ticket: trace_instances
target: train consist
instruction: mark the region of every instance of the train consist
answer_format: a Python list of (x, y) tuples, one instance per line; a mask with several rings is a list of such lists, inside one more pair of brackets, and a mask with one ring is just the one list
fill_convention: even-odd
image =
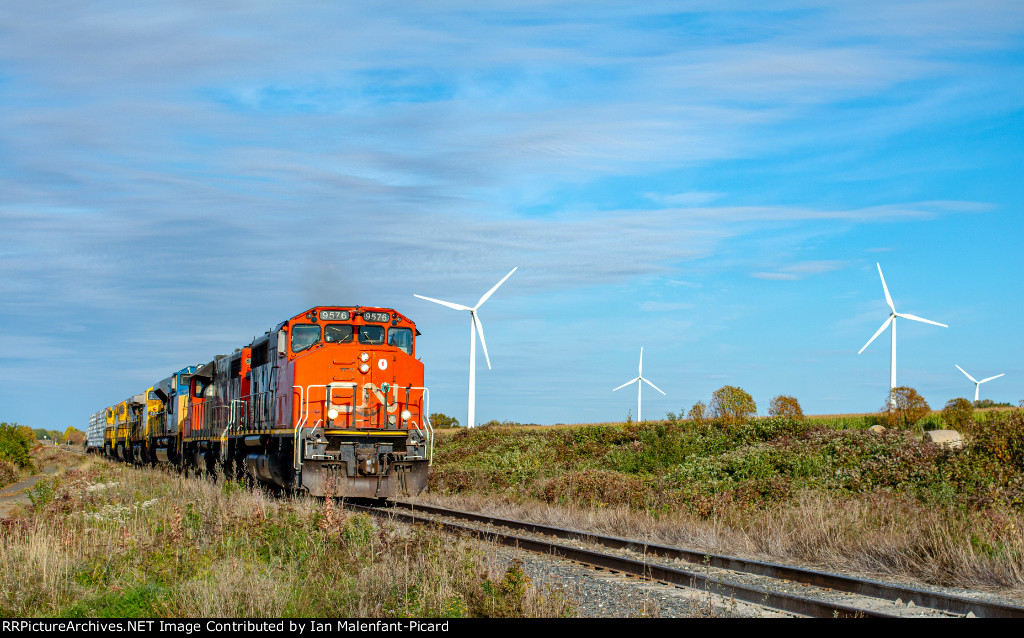
[(415, 358), (416, 325), (394, 309), (370, 307), (318, 306), (291, 318), (229, 355), (220, 355), (205, 363), (184, 367), (139, 393), (90, 416), (86, 447), (91, 451), (134, 464), (166, 465), (212, 472), (219, 464), (227, 477), (249, 478), (270, 487), (305, 491), (314, 496), (381, 498), (420, 493), (425, 487), (433, 440), (429, 419), (429, 394), (424, 385), (424, 364)]

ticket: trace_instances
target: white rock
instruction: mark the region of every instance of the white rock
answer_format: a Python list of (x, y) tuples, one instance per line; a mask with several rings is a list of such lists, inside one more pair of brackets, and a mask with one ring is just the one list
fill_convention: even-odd
[(929, 441), (937, 444), (946, 446), (952, 449), (958, 449), (964, 447), (964, 442), (960, 433), (954, 430), (933, 430), (925, 432), (924, 437), (925, 441)]

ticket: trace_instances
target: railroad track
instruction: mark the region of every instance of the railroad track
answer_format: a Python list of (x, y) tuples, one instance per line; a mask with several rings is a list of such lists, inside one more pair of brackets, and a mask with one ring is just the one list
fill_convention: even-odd
[[(420, 523), (438, 525), (450, 532), (477, 535), (492, 541), (602, 569), (676, 586), (693, 588), (724, 597), (801, 616), (820, 617), (977, 617), (1024, 618), (1024, 607), (1005, 604), (790, 566), (693, 551), (685, 549), (431, 506), (395, 501), (384, 507), (347, 504), (352, 509), (413, 524)], [(570, 541), (577, 545), (568, 545), (551, 539)], [(453, 522), (449, 519), (461, 520), (468, 524)]]

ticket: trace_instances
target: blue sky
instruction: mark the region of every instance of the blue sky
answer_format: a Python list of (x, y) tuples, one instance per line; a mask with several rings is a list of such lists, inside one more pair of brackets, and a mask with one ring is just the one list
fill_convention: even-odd
[(650, 2), (641, 4), (543, 1), (476, 3), (175, 2), (7, 3), (0, 7), (0, 379), (0, 419), (44, 428), (85, 427), (89, 414), (133, 394), (176, 369), (234, 350), (293, 314), (320, 303), (392, 306), (418, 322), (433, 408), (465, 420), (469, 318), (413, 297), (414, 293), (470, 305), (515, 265), (520, 268), (480, 310), (493, 370), (477, 356), (477, 418), (544, 423), (622, 420), (636, 405), (635, 390), (610, 391), (635, 376), (641, 346), (645, 375), (668, 394), (644, 393), (646, 418), (686, 409), (727, 383), (745, 388), (764, 413), (775, 394), (794, 395), (809, 414), (879, 410), (889, 389), (888, 335), (856, 354), (889, 314), (875, 264), (880, 263), (898, 310), (948, 324), (949, 329), (901, 320), (898, 329), (898, 382), (916, 387), (935, 409), (974, 390), (955, 364), (979, 378), (1006, 373), (982, 387), (981, 397), (1015, 403), (1024, 398), (1024, 349), (1021, 345), (1024, 123), (1024, 4), (1008, 2)]

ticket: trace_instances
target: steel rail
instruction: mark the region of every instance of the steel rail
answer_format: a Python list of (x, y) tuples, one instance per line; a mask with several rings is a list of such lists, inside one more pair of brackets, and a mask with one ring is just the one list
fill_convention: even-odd
[[(896, 618), (896, 614), (846, 605), (777, 591), (757, 586), (629, 558), (561, 545), (548, 541), (537, 540), (491, 530), (485, 530), (408, 513), (399, 512), (394, 509), (346, 503), (346, 507), (373, 515), (412, 524), (436, 525), (449, 532), (476, 535), (504, 545), (553, 556), (619, 573), (627, 574), (676, 586), (703, 590), (715, 595), (804, 616), (833, 618), (864, 617)], [(451, 515), (450, 510), (443, 510), (446, 514)]]
[(429, 514), (450, 516), (485, 524), (591, 543), (617, 549), (622, 549), (735, 571), (794, 582), (892, 601), (912, 602), (916, 605), (951, 614), (965, 615), (972, 613), (977, 617), (1006, 618), (1024, 618), (1024, 607), (981, 600), (826, 572), (803, 568), (709, 553), (586, 532), (420, 504), (397, 501), (389, 501), (394, 506)]

